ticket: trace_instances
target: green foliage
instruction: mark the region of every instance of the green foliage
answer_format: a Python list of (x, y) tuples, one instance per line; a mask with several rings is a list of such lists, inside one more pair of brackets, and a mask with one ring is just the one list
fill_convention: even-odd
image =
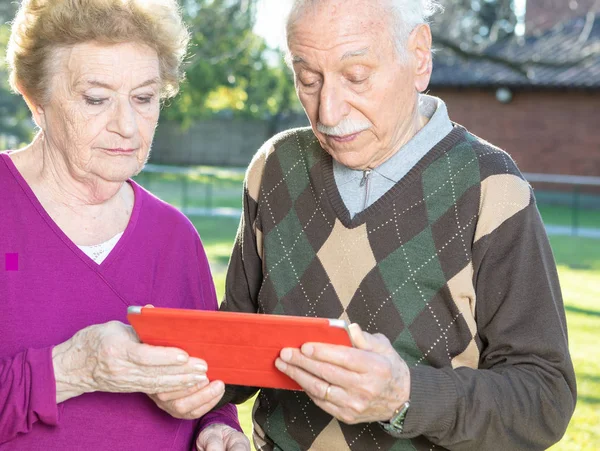
[(190, 54), (186, 66), (186, 79), (177, 98), (169, 102), (163, 113), (163, 119), (189, 125), (194, 119), (210, 117), (217, 114), (229, 117), (245, 117), (268, 118), (287, 113), (297, 105), (292, 82), (281, 56), (270, 59), (279, 62), (275, 64), (269, 61), (272, 50), (268, 49), (263, 39), (253, 33), (252, 29), (255, 18), (256, 0), (237, 1), (225, 0), (182, 0), (184, 15), (191, 32)]
[[(4, 23), (0, 27), (0, 150), (8, 148), (17, 148), (21, 143), (30, 141), (33, 131), (33, 126), (27, 106), (21, 97), (13, 93), (10, 89), (8, 81), (8, 73), (5, 61), (6, 53), (6, 48), (10, 35), (10, 26)], [(1, 13), (0, 17), (5, 17)]]

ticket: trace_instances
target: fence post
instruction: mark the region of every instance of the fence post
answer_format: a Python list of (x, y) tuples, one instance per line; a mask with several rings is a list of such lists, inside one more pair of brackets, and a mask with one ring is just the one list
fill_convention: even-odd
[(182, 173), (182, 210), (184, 213), (187, 212), (188, 200), (188, 177), (186, 173)]
[(580, 200), (579, 186), (575, 184), (573, 192), (573, 197), (572, 220), (572, 236), (578, 236), (579, 220), (579, 198)]
[(209, 215), (213, 215), (210, 211), (212, 207), (212, 184), (213, 178), (212, 174), (207, 174), (207, 177), (208, 181), (206, 187), (205, 195), (206, 197), (205, 202), (206, 200), (206, 207)]

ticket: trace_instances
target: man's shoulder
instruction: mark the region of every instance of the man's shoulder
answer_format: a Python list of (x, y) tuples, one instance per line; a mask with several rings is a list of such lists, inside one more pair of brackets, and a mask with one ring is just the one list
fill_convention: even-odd
[[(303, 127), (286, 130), (275, 135), (264, 143), (254, 156), (249, 165), (246, 175), (246, 184), (253, 198), (257, 195), (259, 188), (263, 181), (266, 166), (278, 165), (281, 171), (286, 172), (286, 169), (297, 167), (296, 163), (302, 158), (318, 159), (323, 153), (318, 141), (310, 127)], [(269, 171), (273, 174), (278, 171)]]
[(516, 163), (508, 152), (469, 131), (464, 128), (464, 139), (463, 144), (467, 144), (477, 158), (482, 180), (492, 175), (505, 174), (513, 175), (524, 180), (523, 176), (518, 168)]
[(317, 139), (312, 131), (311, 127), (303, 127), (285, 130), (275, 135), (264, 143), (255, 155), (251, 163), (251, 165), (257, 161), (265, 161), (272, 157), (273, 155), (288, 152), (293, 152), (299, 150), (305, 146), (318, 143)]

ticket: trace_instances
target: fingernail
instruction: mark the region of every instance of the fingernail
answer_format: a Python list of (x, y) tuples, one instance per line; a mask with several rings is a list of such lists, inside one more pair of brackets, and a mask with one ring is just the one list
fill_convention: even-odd
[(223, 392), (225, 388), (225, 386), (223, 382), (219, 381), (217, 381), (214, 386), (214, 389), (217, 394)]
[(302, 353), (306, 356), (312, 356), (314, 352), (314, 347), (311, 345), (303, 345), (301, 349)]
[(187, 356), (183, 354), (179, 354), (177, 357), (177, 361), (181, 362), (185, 362), (189, 359), (188, 358)]
[(285, 363), (280, 359), (276, 359), (275, 364), (276, 368), (281, 371), (283, 372), (287, 368), (287, 364)]
[(199, 371), (206, 372), (207, 370), (207, 366), (203, 364), (196, 364), (195, 363), (194, 368)]
[(208, 378), (204, 375), (194, 375), (194, 380), (199, 382), (202, 381), (206, 381), (207, 379)]
[(292, 350), (288, 348), (284, 348), (281, 352), (280, 355), (281, 359), (286, 362), (290, 361), (292, 357)]

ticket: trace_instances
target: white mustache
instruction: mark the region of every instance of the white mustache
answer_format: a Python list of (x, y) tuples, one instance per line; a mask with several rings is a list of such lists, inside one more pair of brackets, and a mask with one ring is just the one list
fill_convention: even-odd
[(322, 133), (331, 136), (345, 136), (354, 134), (368, 129), (372, 127), (371, 123), (367, 121), (355, 121), (351, 119), (346, 118), (336, 125), (332, 127), (326, 126), (319, 122), (317, 124), (317, 130)]

